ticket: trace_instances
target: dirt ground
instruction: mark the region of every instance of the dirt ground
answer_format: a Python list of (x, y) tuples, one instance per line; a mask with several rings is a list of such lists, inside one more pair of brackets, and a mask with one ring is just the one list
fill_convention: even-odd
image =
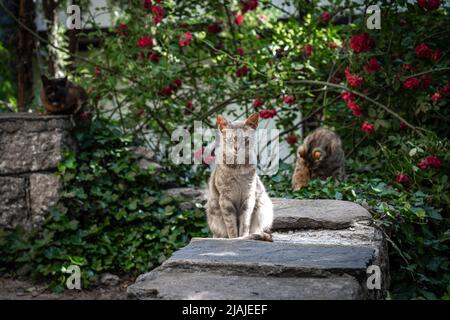
[(126, 290), (128, 286), (134, 282), (134, 279), (121, 279), (118, 285), (110, 286), (104, 286), (104, 285), (88, 290), (84, 289), (80, 290), (66, 290), (61, 293), (54, 293), (47, 289), (48, 284), (44, 283), (36, 283), (31, 280), (22, 278), (16, 278), (0, 277), (0, 300), (122, 300), (126, 299)]

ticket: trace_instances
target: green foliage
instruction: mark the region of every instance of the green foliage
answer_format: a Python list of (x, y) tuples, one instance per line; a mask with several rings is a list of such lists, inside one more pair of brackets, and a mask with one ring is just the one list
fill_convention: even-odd
[[(10, 67), (11, 62), (10, 55), (7, 49), (3, 46), (0, 41), (0, 61), (2, 62), (0, 65), (0, 112), (5, 111), (13, 111), (16, 106), (15, 90), (12, 83), (11, 78), (12, 77)], [(7, 110), (11, 108), (13, 110)]]
[(136, 165), (136, 159), (130, 148), (136, 143), (130, 134), (125, 134), (117, 129), (117, 124), (95, 119), (90, 127), (83, 128), (76, 135), (80, 147), (76, 156), (69, 152), (59, 166), (58, 170), (63, 182), (63, 195), (59, 204), (51, 209), (49, 217), (42, 229), (30, 233), (20, 229), (10, 232), (3, 231), (0, 235), (0, 246), (3, 252), (0, 256), (2, 271), (15, 270), (22, 265), (31, 266), (33, 276), (50, 277), (54, 280), (55, 289), (60, 289), (64, 279), (63, 269), (71, 264), (81, 265), (84, 284), (94, 281), (99, 273), (108, 272), (134, 274), (145, 271), (159, 264), (175, 250), (186, 244), (192, 236), (207, 236), (205, 213), (197, 209), (182, 211), (178, 205), (183, 199), (172, 198), (161, 191), (164, 187), (180, 183), (179, 174), (168, 166), (159, 173), (153, 169), (143, 170)]

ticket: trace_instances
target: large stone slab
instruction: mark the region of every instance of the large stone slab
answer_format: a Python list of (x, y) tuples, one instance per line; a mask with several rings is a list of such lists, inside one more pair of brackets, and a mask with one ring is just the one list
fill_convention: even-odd
[(370, 247), (339, 246), (295, 243), (284, 243), (229, 239), (204, 239), (196, 238), (187, 246), (173, 254), (161, 267), (165, 267), (198, 270), (216, 270), (236, 274), (246, 274), (289, 276), (322, 276), (334, 273), (340, 274), (345, 273), (361, 277), (365, 274), (367, 266), (373, 261), (375, 250)]
[(368, 220), (372, 219), (369, 212), (361, 206), (352, 202), (335, 200), (301, 200), (273, 198), (272, 201), (274, 205), (274, 221), (272, 231), (283, 230), (310, 229), (342, 229), (350, 227), (355, 221)]
[(302, 300), (325, 299), (339, 300), (348, 299), (352, 300), (365, 298), (360, 285), (353, 277), (345, 276), (335, 276), (320, 278), (302, 277), (298, 278), (292, 277), (281, 278), (277, 277), (243, 276), (223, 274), (203, 271), (199, 272), (188, 272), (175, 269), (167, 269), (159, 272), (150, 272), (139, 277), (135, 284), (129, 286), (127, 290), (128, 298), (133, 299), (163, 299), (202, 300), (254, 300), (258, 299), (271, 300)]

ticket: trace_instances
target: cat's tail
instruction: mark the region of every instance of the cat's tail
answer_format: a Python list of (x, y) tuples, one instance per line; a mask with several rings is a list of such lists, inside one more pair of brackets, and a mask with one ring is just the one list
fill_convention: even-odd
[(261, 233), (257, 233), (251, 234), (247, 236), (241, 237), (241, 239), (246, 240), (253, 240), (264, 241), (273, 242), (273, 239), (271, 233), (263, 232)]

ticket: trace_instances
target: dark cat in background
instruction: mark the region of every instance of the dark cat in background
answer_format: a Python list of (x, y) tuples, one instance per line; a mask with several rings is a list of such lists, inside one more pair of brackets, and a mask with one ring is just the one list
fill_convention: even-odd
[(316, 178), (324, 179), (331, 176), (332, 177), (345, 178), (345, 157), (340, 137), (331, 130), (324, 128), (318, 128), (307, 136), (302, 144), (297, 151), (297, 160), (292, 180), (292, 188), (296, 190), (308, 185), (310, 180)]
[(78, 114), (82, 112), (87, 104), (88, 96), (84, 89), (68, 80), (67, 77), (61, 78), (49, 79), (45, 76), (42, 76), (42, 80), (43, 86), (40, 94), (42, 103), (49, 114)]

